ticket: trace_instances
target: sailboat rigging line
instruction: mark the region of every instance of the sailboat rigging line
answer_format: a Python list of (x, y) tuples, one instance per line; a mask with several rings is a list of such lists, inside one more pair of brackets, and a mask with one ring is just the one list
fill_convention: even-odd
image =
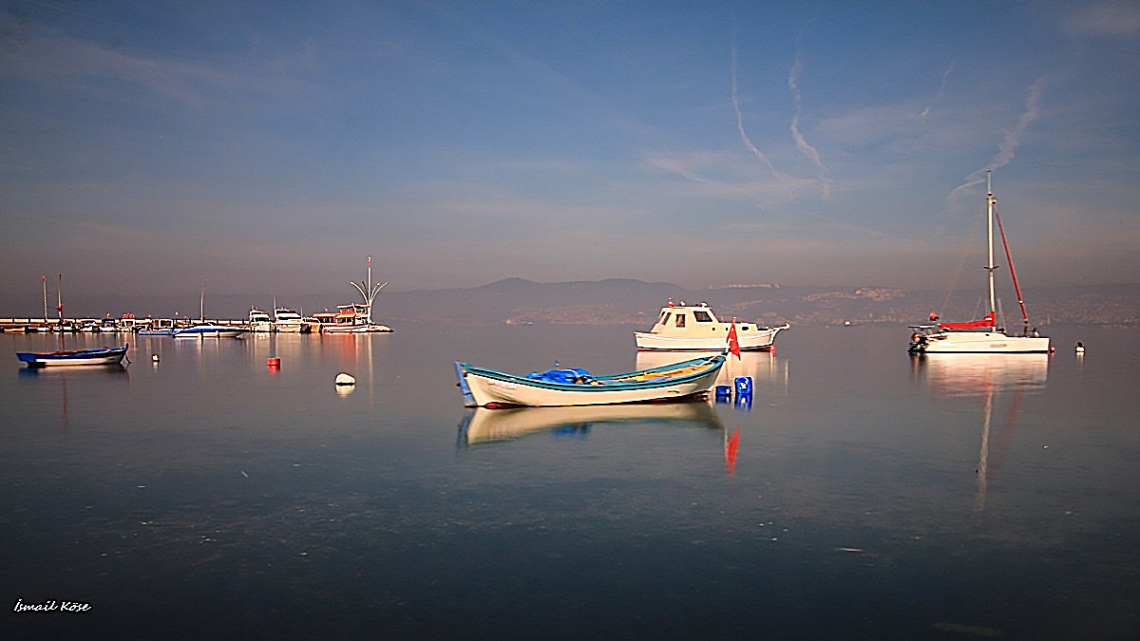
[(1028, 318), (1022, 295), (1020, 290), (1013, 263), (1004, 232), (1004, 228), (1001, 222), (1000, 216), (995, 206), (994, 213), (998, 226), (1003, 245), (1010, 270), (1015, 290), (1023, 316), (1023, 322), (1028, 326)]

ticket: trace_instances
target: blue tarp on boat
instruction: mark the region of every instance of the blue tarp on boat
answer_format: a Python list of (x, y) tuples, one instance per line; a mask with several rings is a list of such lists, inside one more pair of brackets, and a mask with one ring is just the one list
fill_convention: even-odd
[(587, 384), (593, 379), (589, 372), (583, 369), (575, 368), (560, 369), (550, 370), (541, 373), (533, 372), (526, 377), (530, 379), (563, 384)]

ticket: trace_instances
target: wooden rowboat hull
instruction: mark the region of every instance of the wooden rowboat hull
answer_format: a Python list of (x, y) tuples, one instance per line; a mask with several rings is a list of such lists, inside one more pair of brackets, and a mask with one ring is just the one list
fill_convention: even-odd
[(120, 347), (94, 349), (62, 351), (46, 353), (17, 353), (17, 358), (31, 367), (64, 366), (84, 366), (117, 365), (121, 363), (127, 353), (128, 345)]
[(457, 364), (460, 385), (470, 396), (472, 405), (487, 407), (532, 406), (574, 406), (673, 401), (707, 395), (714, 385), (725, 360), (723, 355), (695, 359), (657, 368), (612, 376), (598, 377), (587, 383), (554, 382), (507, 374), (462, 363)]

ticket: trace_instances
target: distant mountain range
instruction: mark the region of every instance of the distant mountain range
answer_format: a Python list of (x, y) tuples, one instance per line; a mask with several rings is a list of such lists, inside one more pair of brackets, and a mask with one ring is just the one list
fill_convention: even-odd
[[(421, 322), (490, 324), (507, 323), (625, 324), (649, 327), (670, 298), (677, 302), (707, 302), (719, 316), (770, 325), (786, 322), (799, 325), (857, 323), (907, 324), (925, 321), (933, 308), (948, 318), (980, 317), (985, 303), (977, 294), (953, 296), (876, 287), (840, 288), (764, 285), (688, 290), (672, 283), (619, 279), (549, 283), (539, 283), (519, 278), (510, 278), (476, 288), (393, 293), (380, 296), (376, 316), (387, 322)], [(1067, 324), (1107, 324), (1140, 325), (1140, 284), (1034, 290), (1028, 311), (1034, 325)], [(1015, 295), (1011, 291), (1003, 309), (1007, 318), (1020, 318)]]
[[(668, 301), (709, 304), (719, 316), (770, 325), (786, 322), (798, 325), (868, 324), (908, 324), (925, 321), (933, 309), (947, 319), (963, 320), (982, 316), (985, 303), (981, 292), (973, 291), (948, 297), (945, 293), (873, 287), (840, 288), (768, 285), (747, 285), (690, 290), (671, 283), (621, 279), (543, 283), (517, 278), (509, 278), (476, 288), (395, 292), (382, 291), (376, 300), (375, 320), (396, 326), (402, 323), (477, 324), (525, 323), (622, 324), (648, 328)], [(1034, 289), (1025, 292), (1032, 324), (1043, 327), (1054, 324), (1104, 324), (1140, 326), (1140, 284), (1126, 284)], [(97, 317), (129, 311), (139, 315), (170, 316), (178, 309), (183, 316), (198, 317), (198, 300), (129, 300), (124, 296), (96, 299), (73, 292), (65, 301), (67, 317)], [(213, 318), (244, 318), (256, 296), (219, 294), (206, 298), (206, 316)], [(308, 314), (328, 306), (328, 296), (308, 295), (288, 301), (292, 307)], [(1006, 319), (1021, 318), (1013, 289), (999, 294)], [(14, 309), (0, 309), (0, 316), (43, 315), (33, 299)]]

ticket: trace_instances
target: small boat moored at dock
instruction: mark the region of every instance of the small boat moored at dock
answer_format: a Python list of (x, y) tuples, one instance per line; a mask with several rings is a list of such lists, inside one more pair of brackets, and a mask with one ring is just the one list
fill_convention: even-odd
[(296, 311), (292, 309), (281, 307), (275, 307), (272, 325), (275, 331), (279, 333), (300, 333), (308, 328), (302, 322), (303, 316)]
[(208, 322), (193, 325), (189, 327), (173, 330), (173, 338), (240, 338), (245, 330), (239, 327), (229, 326)]
[(53, 352), (17, 352), (16, 355), (19, 361), (26, 363), (30, 367), (119, 365), (124, 358), (128, 349), (128, 344), (120, 347), (110, 347), (90, 349), (64, 350)]
[(572, 406), (681, 400), (707, 395), (714, 385), (725, 360), (723, 353), (650, 369), (615, 375), (594, 377), (581, 369), (559, 369), (519, 376), (473, 366), (468, 363), (456, 363), (456, 371), (467, 406), (495, 407), (526, 406)]
[(268, 313), (255, 307), (250, 310), (248, 317), (249, 330), (256, 333), (271, 333), (275, 331), (274, 325), (270, 316)]

